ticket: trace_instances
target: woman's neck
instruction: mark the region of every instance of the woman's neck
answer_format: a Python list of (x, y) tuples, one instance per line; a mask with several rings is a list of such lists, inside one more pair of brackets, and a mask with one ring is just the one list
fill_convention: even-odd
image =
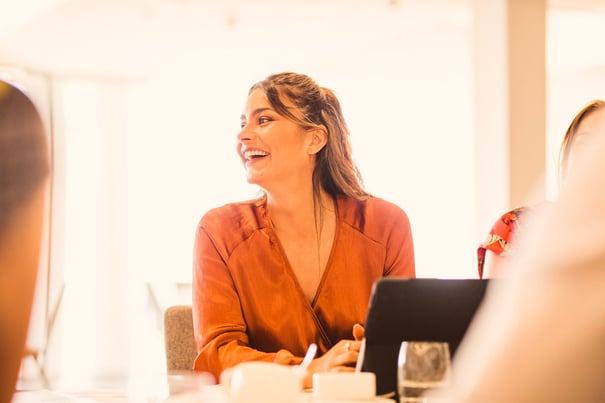
[(287, 226), (290, 228), (297, 226), (301, 229), (315, 227), (317, 223), (323, 221), (324, 217), (326, 211), (334, 211), (334, 200), (322, 189), (317, 196), (311, 186), (306, 189), (300, 189), (288, 193), (284, 192), (279, 194), (271, 193), (267, 192), (267, 204), (270, 216), (274, 226), (277, 228)]

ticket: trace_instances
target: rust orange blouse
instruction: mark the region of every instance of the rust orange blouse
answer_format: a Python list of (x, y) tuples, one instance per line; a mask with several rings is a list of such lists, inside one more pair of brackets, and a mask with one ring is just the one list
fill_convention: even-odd
[(337, 198), (337, 225), (331, 254), (313, 302), (309, 303), (302, 290), (272, 227), (267, 212), (265, 196), (257, 200), (230, 204), (207, 212), (198, 225), (194, 249), (193, 286), (193, 319), (198, 352), (193, 369), (210, 372), (218, 377), (222, 370), (243, 361), (254, 360), (272, 361), (277, 351), (284, 349), (294, 354), (291, 364), (300, 363), (310, 342), (318, 344), (318, 356), (326, 352), (339, 340), (351, 337), (354, 323), (364, 323), (372, 285), (374, 281), (384, 276), (415, 277), (413, 242), (409, 220), (405, 212), (393, 203), (373, 197), (363, 201), (342, 197)]

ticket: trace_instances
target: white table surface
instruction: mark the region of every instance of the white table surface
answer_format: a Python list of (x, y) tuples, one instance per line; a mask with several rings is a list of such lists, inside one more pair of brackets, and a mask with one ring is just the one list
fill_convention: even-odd
[[(206, 385), (190, 391), (184, 390), (169, 396), (145, 396), (141, 393), (129, 393), (125, 391), (113, 390), (62, 391), (44, 389), (27, 391), (16, 391), (12, 403), (131, 403), (231, 403), (225, 390), (219, 385)], [(370, 401), (324, 400), (314, 399), (312, 392), (301, 392), (299, 403), (393, 403), (394, 400), (378, 397)]]

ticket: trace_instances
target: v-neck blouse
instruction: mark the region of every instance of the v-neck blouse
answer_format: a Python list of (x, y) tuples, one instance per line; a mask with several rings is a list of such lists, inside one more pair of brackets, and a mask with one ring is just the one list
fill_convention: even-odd
[(287, 350), (294, 355), (291, 364), (300, 363), (310, 342), (318, 344), (318, 356), (322, 355), (341, 339), (352, 339), (352, 328), (355, 323), (364, 323), (372, 285), (382, 276), (415, 277), (415, 267), (412, 235), (409, 221), (405, 212), (396, 205), (374, 196), (362, 201), (340, 196), (336, 199), (337, 217), (335, 236), (331, 253), (313, 302), (309, 303), (271, 226), (266, 207), (266, 196), (256, 200), (229, 204), (209, 211), (201, 219), (196, 233), (193, 270), (193, 319), (198, 353), (193, 369), (210, 372), (218, 377), (222, 370), (243, 361), (256, 360), (273, 361), (278, 350)]

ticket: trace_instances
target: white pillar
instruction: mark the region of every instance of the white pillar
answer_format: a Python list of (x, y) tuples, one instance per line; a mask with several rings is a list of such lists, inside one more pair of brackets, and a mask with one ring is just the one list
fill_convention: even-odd
[(499, 215), (514, 207), (534, 203), (545, 198), (546, 108), (546, 77), (545, 58), (546, 0), (474, 0), (473, 48), (475, 112), (476, 210), (476, 228), (477, 238), (480, 242)]

